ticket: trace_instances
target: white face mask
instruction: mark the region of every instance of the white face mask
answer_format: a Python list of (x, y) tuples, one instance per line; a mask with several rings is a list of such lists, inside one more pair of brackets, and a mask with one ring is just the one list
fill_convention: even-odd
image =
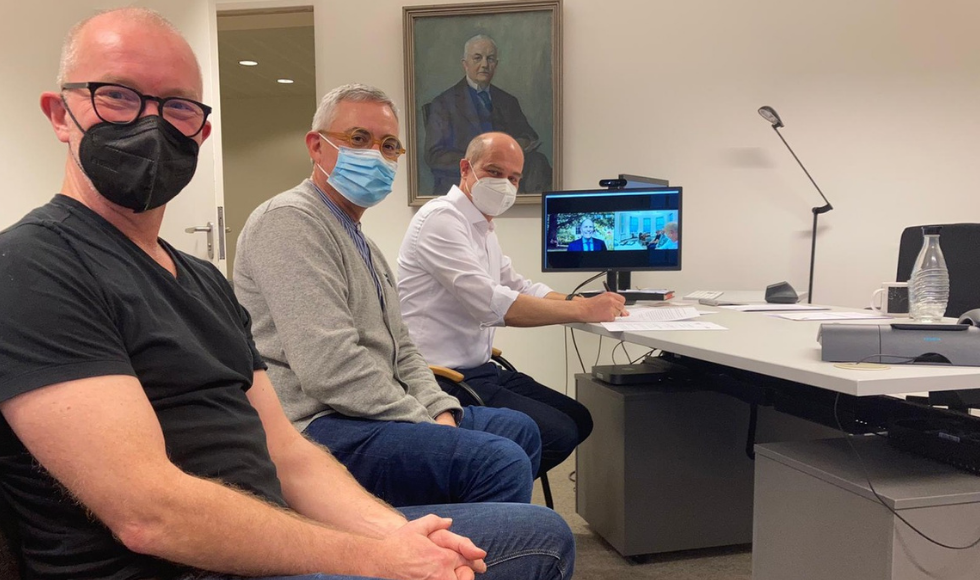
[(493, 217), (498, 216), (507, 211), (515, 202), (518, 188), (506, 178), (495, 178), (485, 177), (477, 180), (470, 188), (471, 197), (474, 204), (483, 214)]

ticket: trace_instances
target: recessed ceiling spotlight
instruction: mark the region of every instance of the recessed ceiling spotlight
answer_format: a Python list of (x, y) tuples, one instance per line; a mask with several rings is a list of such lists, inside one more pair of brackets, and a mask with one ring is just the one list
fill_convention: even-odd
[(292, 84), (295, 82), (291, 79), (285, 78), (279, 78), (281, 79), (277, 79), (277, 82), (281, 84)]
[(258, 62), (253, 60), (243, 60), (239, 61), (240, 65), (249, 67), (258, 65)]

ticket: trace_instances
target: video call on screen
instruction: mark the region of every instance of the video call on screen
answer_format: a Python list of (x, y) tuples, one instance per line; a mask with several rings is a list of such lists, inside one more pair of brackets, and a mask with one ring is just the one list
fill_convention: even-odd
[(680, 269), (681, 188), (657, 188), (648, 190), (638, 190), (550, 193), (544, 195), (544, 270), (631, 270)]

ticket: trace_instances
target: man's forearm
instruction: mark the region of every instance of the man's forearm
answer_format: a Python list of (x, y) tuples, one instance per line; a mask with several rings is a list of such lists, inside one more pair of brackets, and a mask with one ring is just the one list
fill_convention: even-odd
[[(380, 540), (339, 531), (313, 522), (215, 482), (203, 480), (179, 473), (168, 481), (161, 477), (151, 512), (113, 532), (131, 550), (214, 572), (245, 575), (268, 575), (322, 573), (372, 576), (377, 571), (369, 569), (373, 560), (382, 558)], [(323, 493), (330, 493), (324, 481)]]
[(621, 295), (609, 291), (591, 298), (578, 300), (557, 300), (550, 294), (543, 298), (538, 298), (522, 294), (518, 296), (505, 315), (505, 324), (509, 326), (537, 326), (575, 322), (606, 322), (615, 320), (619, 316), (629, 315), (624, 306), (625, 300)]
[(385, 537), (407, 521), (401, 514), (368, 492), (352, 477), (347, 469), (323, 447), (302, 438), (298, 438), (281, 457), (274, 457), (287, 503), (300, 514), (336, 529), (375, 538)]
[(523, 327), (531, 327), (582, 321), (582, 313), (578, 301), (569, 301), (535, 297), (522, 294), (518, 296), (505, 315), (504, 319), (506, 326)]
[(402, 516), (369, 493), (354, 480), (344, 466), (324, 448), (306, 439), (294, 428), (285, 415), (267, 374), (258, 370), (253, 376), (253, 384), (248, 393), (249, 401), (258, 413), (263, 424), (270, 456), (275, 464), (285, 499), (292, 509), (305, 516), (336, 529), (373, 537), (382, 537), (406, 522)]

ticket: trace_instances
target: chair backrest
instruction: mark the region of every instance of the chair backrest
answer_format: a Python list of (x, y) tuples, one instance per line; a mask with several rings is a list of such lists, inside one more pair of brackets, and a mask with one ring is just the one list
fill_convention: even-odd
[[(946, 316), (956, 318), (969, 310), (980, 307), (980, 224), (968, 223), (958, 224), (934, 224), (943, 226), (940, 236), (940, 245), (946, 261), (950, 279), (950, 293)], [(900, 282), (908, 281), (923, 242), (922, 225), (905, 228), (901, 237), (896, 280)]]
[(21, 579), (20, 570), (19, 545), (16, 534), (15, 524), (12, 513), (2, 493), (0, 493), (0, 579), (7, 580), (17, 580)]

